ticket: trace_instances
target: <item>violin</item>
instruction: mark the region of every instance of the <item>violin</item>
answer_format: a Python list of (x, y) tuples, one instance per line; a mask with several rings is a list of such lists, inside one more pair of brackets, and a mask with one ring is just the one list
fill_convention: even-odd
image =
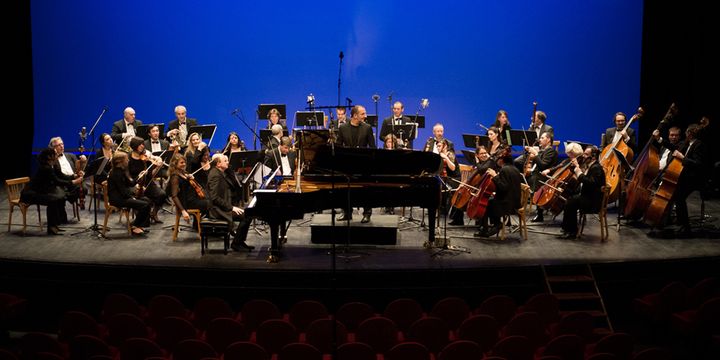
[[(137, 183), (138, 187), (135, 197), (139, 198), (143, 196), (145, 190), (150, 183), (157, 175), (159, 171), (163, 166), (168, 166), (163, 161), (161, 165), (156, 165), (150, 173), (148, 177), (148, 170), (156, 164), (152, 163), (143, 171), (139, 174)], [(153, 161), (162, 156), (167, 150), (165, 150), (158, 156), (148, 155), (146, 151), (139, 155), (139, 159), (143, 161)]]

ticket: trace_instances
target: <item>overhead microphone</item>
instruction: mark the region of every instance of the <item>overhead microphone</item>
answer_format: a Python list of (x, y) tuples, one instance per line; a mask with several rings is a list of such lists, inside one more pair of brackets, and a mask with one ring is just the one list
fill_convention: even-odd
[(390, 92), (388, 96), (388, 101), (391, 101), (392, 99), (392, 95), (394, 94), (394, 90)]
[(339, 54), (339, 58), (341, 59), (345, 58), (344, 57), (343, 51), (340, 51)]

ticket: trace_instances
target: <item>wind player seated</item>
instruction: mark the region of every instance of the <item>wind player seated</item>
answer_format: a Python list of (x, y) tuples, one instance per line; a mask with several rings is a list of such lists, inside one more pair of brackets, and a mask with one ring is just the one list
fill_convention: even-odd
[[(512, 214), (522, 206), (521, 201), (521, 184), (523, 180), (522, 176), (513, 163), (513, 160), (509, 153), (505, 153), (505, 156), (497, 160), (497, 164), (501, 166), (500, 170), (496, 171), (491, 167), (485, 171), (492, 176), (492, 180), (496, 188), (494, 197), (490, 198), (485, 214), (481, 221), (482, 224), (480, 230), (473, 235), (476, 237), (489, 237), (496, 234), (499, 230), (500, 217)], [(492, 227), (488, 227), (488, 221)]]
[[(601, 150), (594, 146), (588, 146), (580, 157), (574, 157), (569, 160), (572, 163), (574, 174), (578, 179), (580, 184), (578, 193), (567, 199), (563, 212), (562, 233), (557, 237), (565, 239), (575, 238), (578, 230), (578, 209), (590, 213), (598, 212), (602, 203), (603, 194), (602, 189), (606, 181), (604, 169), (597, 160)], [(580, 166), (578, 159), (586, 163), (584, 168)]]
[(210, 203), (209, 216), (215, 219), (223, 220), (227, 221), (229, 228), (232, 229), (234, 220), (239, 220), (238, 224), (234, 231), (234, 237), (230, 247), (236, 251), (242, 251), (243, 248), (251, 252), (255, 247), (246, 243), (247, 234), (249, 229), (250, 222), (244, 217), (244, 210), (232, 202), (233, 192), (240, 192), (243, 190), (237, 187), (237, 183), (226, 171), (229, 167), (228, 157), (222, 154), (213, 154), (211, 163), (215, 165), (209, 170), (207, 186)]

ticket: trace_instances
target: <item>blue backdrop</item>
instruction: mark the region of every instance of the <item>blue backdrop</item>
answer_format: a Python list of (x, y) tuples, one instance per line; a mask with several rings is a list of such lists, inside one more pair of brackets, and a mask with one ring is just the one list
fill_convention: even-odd
[(257, 103), (284, 103), (291, 114), (304, 108), (307, 94), (313, 93), (317, 105), (336, 105), (340, 50), (344, 52), (341, 101), (347, 97), (375, 112), (371, 96), (379, 93), (379, 117), (390, 116), (389, 96), (406, 104), (406, 113), (416, 114), (421, 98), (429, 98), (430, 106), (421, 113), (427, 116), (428, 127), (420, 131), (421, 140), (430, 136), (433, 122), (445, 123), (446, 136), (460, 145), (462, 133), (485, 133), (476, 124), (491, 125), (498, 109), (508, 110), (513, 128), (528, 127), (533, 101), (546, 113), (558, 139), (599, 143), (602, 131), (611, 125), (615, 111), (634, 113), (639, 101), (642, 0), (536, 1), (287, 1), (253, 2), (238, 1), (128, 0), (113, 2), (81, 0), (33, 0), (31, 4), (35, 103), (34, 147), (46, 146), (51, 136), (63, 135), (67, 147), (75, 147), (81, 126), (89, 128), (106, 104), (109, 108), (95, 133), (109, 132), (113, 122), (120, 119), (125, 106), (132, 106), (143, 123), (172, 121), (174, 105), (184, 104), (189, 114), (205, 124), (219, 125), (211, 147), (223, 147), (228, 132), (235, 129), (249, 145), (253, 136), (230, 112), (238, 107), (251, 126), (255, 124)]

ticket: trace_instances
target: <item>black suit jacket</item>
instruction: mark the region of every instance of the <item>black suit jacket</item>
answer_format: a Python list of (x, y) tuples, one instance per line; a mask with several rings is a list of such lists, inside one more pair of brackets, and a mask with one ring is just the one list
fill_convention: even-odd
[[(274, 150), (266, 153), (265, 158), (263, 163), (270, 168), (274, 170), (280, 165), (277, 161), (281, 159), (281, 155), (279, 148), (275, 148)], [(295, 166), (296, 152), (290, 150), (287, 155), (291, 171), (291, 176), (295, 170)]]
[[(678, 183), (687, 183), (691, 185), (696, 189), (700, 189), (706, 180), (707, 172), (705, 168), (706, 151), (706, 146), (702, 141), (698, 139), (692, 145), (682, 161), (683, 168)], [(688, 145), (686, 140), (679, 148), (681, 152), (688, 151), (687, 147)]]
[[(117, 145), (122, 141), (122, 134), (128, 131), (123, 118), (113, 123), (111, 132), (111, 136)], [(142, 125), (142, 121), (138, 119), (135, 119), (133, 125), (137, 130), (137, 126)]]
[[(78, 158), (75, 154), (69, 153), (65, 152), (67, 153), (63, 153), (63, 156), (65, 156), (69, 163), (72, 170), (74, 174), (77, 173), (76, 164), (76, 160), (77, 162)], [(60, 171), (60, 165), (59, 160), (56, 160), (54, 166), (58, 171), (62, 174)]]
[(601, 206), (603, 194), (602, 192), (602, 188), (606, 183), (606, 176), (603, 168), (598, 161), (595, 161), (589, 168), (586, 173), (581, 174), (578, 178), (580, 185), (580, 196), (585, 199), (584, 206), (583, 205), (585, 211), (593, 212), (597, 212)]
[[(554, 138), (554, 129), (549, 125), (545, 123), (543, 123), (543, 124), (540, 128), (540, 134), (538, 135), (538, 139), (542, 134), (547, 132), (548, 133)], [(533, 125), (527, 130), (530, 131), (536, 131), (537, 128)]]
[[(179, 127), (179, 120), (175, 119), (171, 121), (170, 120), (165, 136), (169, 131), (180, 128)], [(186, 118), (187, 129), (188, 131), (188, 136), (190, 133), (190, 127), (198, 125), (197, 124), (197, 120), (194, 118)]]
[[(607, 145), (611, 145), (617, 131), (618, 130), (614, 127), (612, 128), (608, 128), (606, 131), (603, 143), (600, 149), (604, 149)], [(629, 128), (626, 130), (630, 140), (626, 143), (634, 152), (636, 149), (636, 142), (635, 138), (634, 129)]]
[(212, 218), (225, 220), (232, 224), (233, 218), (232, 210), (233, 206), (232, 197), (233, 191), (241, 191), (237, 187), (237, 182), (230, 178), (230, 175), (225, 172), (221, 171), (214, 166), (208, 173), (207, 187), (209, 196), (210, 204), (209, 214)]
[(352, 137), (353, 126), (350, 122), (340, 126), (337, 136), (337, 145), (346, 147), (363, 148), (376, 148), (375, 141), (372, 131), (372, 127), (368, 124), (364, 122), (360, 122), (358, 131), (359, 131), (358, 135), (356, 139)]
[[(437, 141), (434, 137), (430, 137), (426, 142), (423, 148), (423, 151), (433, 151), (433, 149)], [(446, 140), (448, 144), (448, 151), (453, 153), (455, 152), (454, 145), (450, 140), (446, 139)]]
[[(392, 132), (392, 124), (393, 116), (386, 118), (383, 121), (380, 132), (379, 139), (383, 141), (384, 141), (385, 137)], [(403, 115), (401, 118), (401, 125), (407, 124), (408, 123), (412, 120), (408, 117)], [(404, 134), (404, 137), (407, 139), (408, 134)]]
[[(161, 148), (161, 150), (167, 150), (169, 147), (169, 143), (168, 141), (163, 139), (160, 139), (158, 140)], [(146, 139), (144, 143), (145, 145), (145, 149), (148, 151), (152, 152), (151, 140), (150, 139)]]

